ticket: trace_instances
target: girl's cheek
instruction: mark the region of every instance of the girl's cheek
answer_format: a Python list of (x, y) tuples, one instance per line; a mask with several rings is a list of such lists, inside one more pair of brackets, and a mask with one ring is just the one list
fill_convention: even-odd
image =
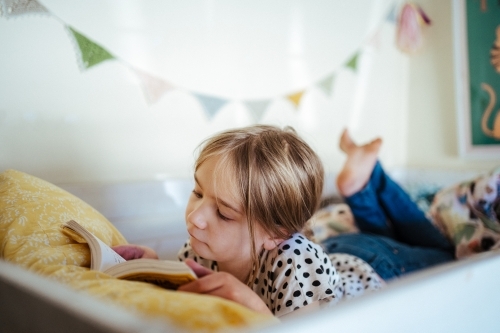
[(187, 223), (190, 218), (191, 218), (191, 215), (194, 209), (194, 205), (190, 200), (187, 205), (186, 208), (185, 213), (185, 217)]

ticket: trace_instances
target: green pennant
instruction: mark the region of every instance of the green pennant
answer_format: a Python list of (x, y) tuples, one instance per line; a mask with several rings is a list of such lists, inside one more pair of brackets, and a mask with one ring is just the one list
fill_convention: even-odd
[(332, 89), (333, 84), (335, 76), (334, 72), (317, 83), (317, 86), (320, 87), (327, 96), (330, 96)]
[(111, 59), (115, 59), (115, 57), (102, 47), (89, 39), (72, 28), (68, 27), (69, 31), (71, 32), (75, 39), (78, 45), (81, 55), (81, 60), (83, 65), (86, 69), (96, 65), (106, 60)]
[(248, 108), (255, 123), (259, 123), (264, 113), (271, 102), (271, 100), (253, 100), (251, 101), (244, 101), (244, 105)]
[(355, 73), (357, 69), (357, 64), (359, 56), (359, 52), (358, 52), (347, 62), (346, 67), (351, 68)]

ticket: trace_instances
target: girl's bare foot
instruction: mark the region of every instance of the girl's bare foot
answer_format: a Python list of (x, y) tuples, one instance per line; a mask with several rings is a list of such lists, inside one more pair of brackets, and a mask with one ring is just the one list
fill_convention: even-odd
[(377, 160), (382, 140), (378, 138), (362, 146), (359, 146), (352, 140), (346, 128), (341, 135), (339, 146), (341, 150), (347, 154), (347, 159), (343, 167), (336, 180), (338, 190), (342, 196), (350, 196), (361, 190), (366, 184), (367, 184)]

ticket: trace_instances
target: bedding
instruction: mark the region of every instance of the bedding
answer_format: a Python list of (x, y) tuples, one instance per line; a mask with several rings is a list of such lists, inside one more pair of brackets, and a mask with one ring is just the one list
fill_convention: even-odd
[(106, 218), (93, 208), (78, 198), (56, 186), (34, 176), (15, 170), (8, 170), (0, 174), (0, 258), (13, 263), (33, 272), (68, 285), (76, 290), (90, 294), (105, 302), (111, 302), (141, 315), (157, 319), (162, 318), (171, 323), (189, 331), (217, 331), (274, 324), (278, 322), (274, 317), (256, 313), (236, 303), (215, 297), (167, 290), (142, 282), (118, 280), (100, 272), (90, 270), (90, 252), (87, 244), (78, 244), (62, 232), (61, 224), (72, 219), (78, 221), (108, 245), (113, 246), (128, 242), (121, 234)]
[[(431, 184), (422, 183), (417, 186), (413, 184), (404, 187), (417, 205), (426, 213), (428, 217), (443, 234), (455, 244), (457, 258), (464, 258), (477, 253), (500, 248), (500, 167), (487, 173), (482, 174), (472, 179), (459, 182), (453, 185), (441, 188)], [(320, 209), (309, 222), (309, 226), (312, 230), (315, 242), (320, 242), (329, 237), (344, 233), (356, 233), (360, 231), (356, 228), (354, 216), (346, 203), (337, 202)]]

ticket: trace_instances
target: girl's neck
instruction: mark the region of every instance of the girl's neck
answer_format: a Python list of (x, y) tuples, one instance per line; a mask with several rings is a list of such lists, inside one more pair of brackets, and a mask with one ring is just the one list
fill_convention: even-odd
[(236, 262), (232, 261), (234, 262), (217, 262), (218, 267), (219, 271), (225, 272), (229, 273), (234, 276), (240, 281), (246, 284), (250, 274), (251, 269), (251, 265), (247, 263)]

